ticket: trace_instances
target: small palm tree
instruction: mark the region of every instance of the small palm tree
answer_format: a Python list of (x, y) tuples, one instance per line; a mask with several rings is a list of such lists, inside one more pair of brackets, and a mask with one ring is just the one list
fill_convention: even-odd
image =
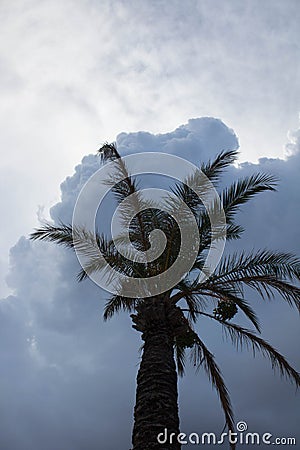
[[(300, 382), (300, 376), (280, 353), (259, 336), (260, 328), (256, 314), (244, 297), (244, 287), (251, 287), (263, 298), (271, 299), (277, 293), (290, 305), (299, 308), (300, 290), (294, 283), (300, 279), (300, 260), (292, 254), (261, 249), (255, 253), (242, 252), (223, 257), (215, 272), (208, 279), (199, 283), (199, 278), (193, 275), (203, 268), (204, 260), (209, 248), (218, 237), (212, 234), (208, 213), (194, 191), (183, 182), (178, 182), (172, 190), (176, 197), (188, 206), (196, 219), (200, 237), (198, 255), (189, 273), (171, 289), (155, 297), (139, 298), (124, 297), (121, 292), (110, 297), (105, 306), (104, 319), (108, 319), (121, 310), (130, 312), (134, 328), (141, 333), (143, 344), (141, 361), (138, 373), (132, 442), (134, 450), (151, 450), (161, 448), (168, 450), (177, 450), (182, 447), (175, 437), (162, 446), (157, 441), (158, 434), (167, 429), (169, 437), (179, 435), (178, 395), (177, 388), (178, 374), (183, 376), (187, 354), (196, 369), (203, 367), (218, 394), (228, 429), (234, 431), (233, 413), (228, 391), (214, 357), (195, 329), (198, 316), (207, 317), (223, 328), (228, 338), (237, 346), (251, 347), (270, 359), (273, 368), (277, 368), (281, 374), (286, 376), (298, 386)], [(160, 273), (173, 264), (176, 259), (181, 240), (180, 231), (171, 214), (155, 207), (155, 203), (144, 200), (138, 187), (136, 179), (130, 176), (114, 144), (105, 144), (99, 151), (103, 162), (115, 161), (118, 165), (121, 178), (109, 181), (118, 203), (132, 194), (136, 194), (123, 210), (125, 217), (129, 208), (137, 213), (130, 225), (130, 239), (137, 249), (145, 252), (149, 247), (149, 234), (155, 229), (160, 228), (167, 238), (165, 250), (156, 260), (143, 264), (123, 257), (117, 250), (113, 241), (100, 234), (93, 235), (89, 231), (64, 224), (57, 226), (46, 224), (31, 234), (31, 239), (51, 241), (72, 249), (77, 245), (90, 257), (78, 276), (80, 282), (97, 270), (104, 270), (103, 265), (97, 258), (96, 250), (101, 252), (108, 264), (126, 276), (146, 278)], [(226, 232), (227, 240), (239, 239), (244, 230), (234, 222), (235, 216), (240, 207), (258, 193), (275, 190), (276, 180), (273, 176), (259, 173), (237, 181), (219, 193), (226, 218)], [(219, 154), (214, 160), (202, 165), (200, 170), (217, 186), (223, 170), (237, 159), (237, 151), (226, 151)], [(231, 322), (239, 309), (255, 327), (254, 331)], [(191, 176), (188, 184), (197, 187), (199, 178)], [(175, 196), (169, 202), (170, 208), (177, 208)]]

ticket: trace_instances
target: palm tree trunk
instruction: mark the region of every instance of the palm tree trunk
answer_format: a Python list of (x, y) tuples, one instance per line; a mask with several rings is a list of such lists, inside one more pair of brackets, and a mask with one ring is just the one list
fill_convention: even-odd
[(134, 424), (132, 441), (134, 450), (180, 450), (181, 446), (177, 440), (179, 432), (177, 377), (176, 367), (174, 359), (173, 336), (170, 331), (163, 302), (158, 299), (149, 302), (141, 308), (137, 316), (132, 316), (136, 329), (143, 332), (142, 338), (144, 342), (142, 358), (137, 377), (136, 403), (134, 413)]

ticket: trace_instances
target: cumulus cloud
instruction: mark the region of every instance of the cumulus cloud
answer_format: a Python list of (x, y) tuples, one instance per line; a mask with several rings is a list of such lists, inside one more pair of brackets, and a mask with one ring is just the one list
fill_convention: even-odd
[[(60, 182), (81, 158), (106, 140), (112, 140), (120, 130), (148, 130), (155, 133), (174, 128), (188, 117), (213, 116), (221, 117), (234, 127), (243, 143), (241, 160), (254, 161), (260, 156), (282, 156), (286, 130), (296, 126), (298, 103), (299, 79), (295, 62), (299, 60), (298, 34), (299, 12), (297, 0), (262, 2), (258, 0), (233, 0), (229, 2), (204, 0), (172, 1), (172, 6), (168, 0), (142, 2), (117, 0), (87, 1), (70, 0), (58, 1), (21, 0), (14, 2), (3, 0), (0, 4), (1, 37), (0, 46), (0, 146), (3, 156), (0, 162), (0, 188), (7, 194), (0, 199), (4, 232), (0, 234), (0, 273), (5, 273), (8, 251), (21, 233), (28, 232), (36, 222), (35, 213), (37, 205), (49, 206), (58, 200)], [(0, 274), (0, 295), (7, 290)]]
[(300, 128), (299, 128), (296, 130), (291, 131), (288, 133), (288, 137), (289, 141), (286, 145), (286, 152), (288, 156), (293, 155), (299, 152), (300, 150)]
[[(139, 347), (139, 335), (131, 329), (129, 318), (123, 314), (106, 325), (102, 321), (101, 316), (106, 294), (88, 280), (78, 285), (74, 277), (80, 267), (74, 254), (46, 243), (31, 242), (23, 236), (10, 251), (11, 267), (7, 281), (14, 293), (0, 302), (0, 348), (1, 368), (0, 377), (2, 430), (0, 436), (0, 447), (6, 450), (29, 450), (41, 448), (46, 450), (87, 449), (106, 449), (129, 448)], [(231, 390), (238, 419), (248, 421), (251, 430), (286, 435), (295, 435), (297, 427), (297, 411), (293, 388), (273, 375), (268, 363), (259, 358), (255, 362), (249, 354), (238, 354), (222, 341), (222, 335), (209, 325), (201, 322), (202, 331), (209, 345), (219, 359)], [(299, 254), (298, 211), (299, 198), (298, 179), (300, 155), (294, 152), (287, 160), (261, 159), (258, 164), (247, 163), (228, 171), (226, 181), (260, 170), (277, 174), (281, 180), (278, 194), (264, 194), (244, 209), (239, 219), (246, 229), (243, 247), (248, 248), (268, 247), (288, 250)], [(213, 157), (221, 149), (236, 149), (239, 144), (234, 133), (219, 120), (210, 118), (192, 119), (171, 133), (155, 135), (144, 132), (119, 134), (117, 141), (122, 154), (152, 150), (170, 152), (198, 163)], [(203, 372), (196, 376), (190, 372), (180, 385), (181, 414), (183, 431), (222, 431), (223, 420), (216, 397), (211, 391)], [(295, 365), (298, 351), (296, 336), (296, 314), (283, 304), (261, 304), (253, 297), (254, 303), (262, 317), (265, 334)], [(51, 208), (52, 220), (70, 222), (77, 195), (86, 181), (99, 168), (99, 159), (94, 155), (88, 155), (76, 166), (74, 174), (66, 178), (61, 187), (61, 201)]]

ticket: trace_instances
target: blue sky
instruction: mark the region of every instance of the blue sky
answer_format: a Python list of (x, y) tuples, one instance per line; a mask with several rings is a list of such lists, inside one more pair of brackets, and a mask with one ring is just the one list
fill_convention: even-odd
[[(49, 217), (49, 208), (53, 206), (52, 217), (72, 215), (72, 207), (85, 176), (96, 169), (95, 157), (91, 156), (104, 141), (117, 139), (125, 152), (154, 149), (173, 152), (179, 125), (187, 132), (178, 142), (176, 152), (192, 160), (207, 159), (223, 148), (234, 145), (231, 128), (239, 140), (242, 166), (232, 169), (226, 179), (260, 169), (278, 174), (281, 180), (278, 194), (265, 194), (241, 213), (241, 221), (247, 228), (243, 244), (247, 248), (268, 246), (299, 253), (299, 85), (299, 6), (297, 1), (144, 1), (12, 1), (3, 0), (0, 6), (1, 37), (0, 44), (0, 116), (2, 233), (0, 239), (1, 297), (6, 298), (0, 304), (2, 372), (0, 376), (2, 428), (0, 432), (0, 447), (6, 450), (99, 448), (99, 440), (107, 450), (129, 445), (139, 342), (125, 315), (105, 325), (100, 319), (104, 296), (89, 282), (78, 286), (75, 281), (77, 262), (70, 254), (50, 246), (30, 244), (25, 236), (38, 224), (38, 216)], [(250, 428), (295, 435), (298, 404), (292, 386), (274, 377), (267, 362), (225, 350), (222, 338), (206, 325), (205, 332), (222, 364), (233, 397), (237, 418), (248, 421)], [(181, 388), (183, 430), (222, 429), (223, 419), (216, 399), (203, 373), (197, 379), (190, 373)], [(297, 366), (299, 336), (295, 314), (286, 306), (257, 304), (263, 318), (263, 333)], [(220, 118), (226, 126), (212, 120), (188, 121), (197, 117)]]

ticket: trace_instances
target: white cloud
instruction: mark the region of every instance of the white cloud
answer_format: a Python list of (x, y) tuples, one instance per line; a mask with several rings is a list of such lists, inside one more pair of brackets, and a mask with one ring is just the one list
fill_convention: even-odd
[[(58, 200), (58, 186), (60, 181), (86, 153), (92, 152), (105, 140), (112, 140), (120, 131), (147, 130), (153, 133), (162, 133), (186, 121), (188, 117), (210, 116), (219, 117), (234, 128), (241, 142), (242, 160), (252, 161), (262, 156), (282, 156), (286, 130), (297, 127), (299, 80), (296, 63), (299, 59), (298, 32), (299, 17), (297, 0), (275, 1), (264, 3), (256, 0), (221, 2), (187, 0), (183, 2), (166, 0), (137, 2), (78, 0), (55, 1), (20, 0), (13, 2), (3, 0), (0, 6), (1, 37), (0, 46), (0, 145), (1, 151), (0, 176), (6, 196), (1, 198), (1, 210), (7, 211), (0, 240), (1, 254), (5, 255), (21, 233), (28, 232), (36, 222), (35, 212), (39, 204), (49, 206)], [(0, 262), (5, 272), (6, 256), (2, 256)]]
[(291, 130), (288, 134), (288, 139), (289, 141), (286, 146), (286, 154), (289, 156), (296, 154), (300, 151), (300, 128), (297, 129), (292, 131)]
[[(0, 357), (2, 362), (0, 414), (3, 418), (0, 446), (6, 450), (31, 450), (37, 448), (60, 450), (86, 448), (90, 450), (99, 448), (99, 443), (106, 449), (115, 449), (130, 445), (130, 438), (136, 373), (138, 360), (139, 335), (131, 330), (129, 318), (123, 315), (106, 324), (102, 323), (101, 315), (106, 295), (89, 281), (77, 285), (75, 276), (79, 268), (75, 255), (45, 243), (33, 243), (22, 237), (11, 250), (11, 268), (8, 280), (14, 294), (0, 302)], [(219, 334), (208, 325), (203, 325), (203, 331), (221, 362), (233, 396), (238, 418), (248, 420), (252, 429), (286, 434), (296, 433), (296, 405), (293, 388), (273, 376), (267, 361), (253, 361), (250, 355), (241, 355), (227, 349)], [(255, 170), (265, 170), (280, 175), (281, 183), (278, 193), (264, 194), (245, 209), (240, 218), (247, 230), (243, 244), (247, 248), (265, 246), (299, 252), (298, 217), (299, 192), (297, 188), (300, 159), (299, 153), (295, 153), (286, 160), (263, 159), (256, 165), (250, 163), (230, 170), (225, 177), (227, 181)], [(156, 150), (171, 152), (195, 161), (206, 160), (223, 148), (237, 148), (236, 136), (220, 120), (206, 118), (193, 120), (169, 133), (156, 135), (144, 132), (118, 135), (121, 152)], [(184, 381), (181, 391), (183, 431), (221, 431), (223, 421), (217, 400), (208, 388), (209, 383), (201, 372), (197, 379), (191, 375)], [(253, 299), (264, 321), (266, 335), (295, 365), (298, 351), (296, 336), (296, 316), (286, 305), (261, 305)], [(61, 184), (62, 200), (51, 209), (53, 220), (70, 221), (74, 204), (79, 191), (87, 179), (100, 166), (97, 156), (89, 155), (75, 169), (75, 173)], [(253, 384), (253, 390), (249, 390), (249, 383)]]

